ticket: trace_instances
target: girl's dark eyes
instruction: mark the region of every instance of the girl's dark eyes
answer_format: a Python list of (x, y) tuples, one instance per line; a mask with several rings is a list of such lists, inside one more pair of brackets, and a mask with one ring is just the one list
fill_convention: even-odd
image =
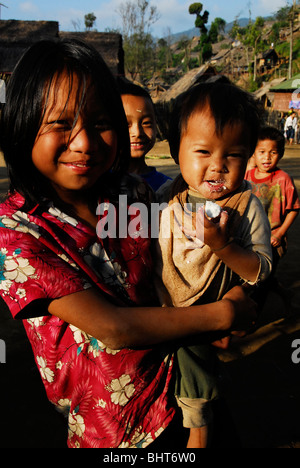
[(49, 121), (47, 122), (47, 126), (49, 130), (63, 130), (65, 131), (72, 128), (72, 126), (68, 121), (64, 120), (52, 120), (54, 121)]
[(97, 128), (102, 131), (111, 130), (113, 126), (112, 125), (111, 121), (108, 119), (100, 119), (94, 124), (95, 126), (95, 128)]
[[(71, 131), (74, 127), (74, 123), (73, 121), (63, 120), (54, 120), (56, 121), (51, 121), (47, 122), (47, 125), (51, 131), (51, 129), (59, 131)], [(106, 131), (112, 129), (112, 125), (110, 121), (107, 119), (101, 119), (88, 124), (87, 125), (86, 127), (90, 128), (94, 128), (101, 131)]]

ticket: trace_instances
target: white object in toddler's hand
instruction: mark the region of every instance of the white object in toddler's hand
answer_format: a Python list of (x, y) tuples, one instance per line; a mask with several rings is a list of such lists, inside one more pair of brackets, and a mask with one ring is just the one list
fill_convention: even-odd
[(220, 216), (221, 212), (222, 211), (220, 206), (217, 204), (211, 201), (206, 201), (205, 208), (205, 212), (208, 217), (212, 219), (218, 218)]

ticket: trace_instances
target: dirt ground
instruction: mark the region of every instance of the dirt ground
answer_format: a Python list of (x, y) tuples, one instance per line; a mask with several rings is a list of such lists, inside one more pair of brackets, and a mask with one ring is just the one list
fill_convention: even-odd
[[(300, 448), (300, 364), (294, 364), (291, 357), (294, 350), (292, 346), (293, 341), (300, 338), (300, 218), (299, 216), (289, 233), (289, 253), (282, 259), (277, 272), (278, 281), (286, 288), (288, 300), (284, 300), (276, 293), (270, 293), (265, 307), (260, 316), (256, 331), (245, 338), (233, 340), (229, 349), (219, 355), (222, 365), (222, 378), (225, 396), (233, 417), (243, 448)], [(6, 307), (0, 302), (0, 340), (4, 340), (6, 347), (6, 363), (0, 364), (1, 433), (0, 440), (0, 448), (66, 448), (66, 424), (48, 402), (21, 323), (12, 320)], [(164, 141), (156, 145), (147, 161), (149, 165), (154, 165), (161, 171), (172, 177), (178, 175), (178, 168), (169, 156), (168, 146)], [(286, 148), (286, 155), (279, 166), (292, 175), (300, 193), (300, 147), (294, 146)], [(6, 168), (0, 166), (0, 193), (6, 190), (7, 184)]]

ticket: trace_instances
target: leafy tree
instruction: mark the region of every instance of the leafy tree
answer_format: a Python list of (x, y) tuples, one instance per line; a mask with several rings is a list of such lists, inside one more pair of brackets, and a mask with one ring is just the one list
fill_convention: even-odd
[(241, 27), (238, 22), (238, 17), (236, 17), (233, 23), (233, 25), (230, 31), (229, 30), (229, 35), (232, 39), (237, 40), (241, 40), (241, 38), (245, 35), (246, 31), (246, 28)]
[(226, 23), (227, 22), (223, 19), (218, 17), (212, 22), (209, 32), (209, 37), (212, 43), (214, 44), (218, 42), (219, 36), (223, 31), (224, 34)]
[(203, 4), (201, 3), (194, 3), (190, 5), (189, 9), (189, 13), (192, 14), (196, 14), (195, 26), (199, 29), (201, 34), (203, 34), (207, 33), (207, 29), (205, 25), (207, 24), (209, 15), (209, 12), (205, 10), (203, 14), (201, 15), (202, 10), (203, 8)]
[(286, 22), (286, 24), (288, 24), (289, 18), (289, 16), (291, 8), (288, 4), (287, 6), (280, 8), (275, 15), (276, 20), (280, 22)]
[(95, 13), (89, 13), (84, 16), (84, 19), (86, 30), (91, 30), (97, 18), (96, 17), (94, 14)]
[(168, 68), (172, 65), (172, 55), (171, 46), (172, 42), (171, 35), (172, 37), (171, 29), (167, 28), (165, 32), (164, 38), (159, 39), (157, 43), (157, 54), (158, 68), (161, 70)]
[(203, 8), (203, 3), (192, 3), (189, 8), (189, 13), (196, 15), (195, 25), (200, 31), (200, 38), (199, 42), (200, 48), (200, 55), (199, 60), (200, 64), (202, 64), (211, 57), (212, 53), (212, 48), (211, 43), (206, 25), (209, 17), (209, 13), (206, 9), (201, 15)]
[(257, 54), (264, 49), (265, 43), (263, 40), (263, 29), (265, 23), (263, 17), (257, 17), (254, 23), (250, 22), (246, 29), (246, 33), (243, 40), (244, 45), (252, 47), (253, 53), (254, 65), (253, 80), (256, 81), (257, 75)]
[(200, 40), (202, 51), (202, 63), (204, 63), (210, 59), (212, 55), (213, 52), (212, 45), (209, 35), (205, 34), (206, 35), (202, 35)]
[(159, 18), (159, 14), (156, 6), (151, 6), (149, 0), (140, 0), (134, 1), (128, 0), (120, 5), (117, 11), (122, 19), (123, 46), (125, 54), (125, 65), (126, 69), (134, 80), (139, 76), (142, 81), (151, 76), (154, 63), (154, 43), (153, 38), (150, 32), (151, 25), (155, 23)]
[(274, 44), (275, 45), (277, 44), (280, 38), (280, 24), (277, 22), (276, 22), (272, 25), (270, 37), (270, 42)]

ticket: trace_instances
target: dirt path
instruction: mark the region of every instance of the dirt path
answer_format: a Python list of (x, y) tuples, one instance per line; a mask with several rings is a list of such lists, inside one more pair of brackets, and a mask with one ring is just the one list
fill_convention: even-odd
[[(261, 317), (258, 330), (242, 340), (234, 340), (229, 350), (220, 354), (223, 370), (223, 382), (225, 394), (232, 413), (244, 448), (259, 448), (300, 447), (300, 429), (299, 425), (300, 403), (300, 364), (294, 364), (291, 359), (293, 340), (300, 338), (300, 216), (290, 231), (288, 253), (281, 263), (277, 274), (280, 281), (289, 291), (291, 302), (287, 310), (282, 300), (277, 294), (271, 294)], [(12, 320), (7, 308), (0, 302), (0, 339), (6, 342), (6, 364), (0, 364), (1, 428), (0, 448), (48, 448), (65, 447), (66, 433), (65, 423), (48, 402), (39, 375), (32, 357), (32, 353), (21, 323)], [(161, 171), (172, 177), (177, 176), (178, 168), (170, 158), (167, 144), (163, 142), (156, 145), (151, 154), (152, 159), (147, 160), (149, 165), (154, 165)], [(300, 147), (288, 148), (280, 166), (292, 175), (300, 192)], [(7, 186), (6, 171), (2, 164), (0, 168), (0, 192), (5, 191)], [(167, 159), (157, 159), (158, 154)]]

